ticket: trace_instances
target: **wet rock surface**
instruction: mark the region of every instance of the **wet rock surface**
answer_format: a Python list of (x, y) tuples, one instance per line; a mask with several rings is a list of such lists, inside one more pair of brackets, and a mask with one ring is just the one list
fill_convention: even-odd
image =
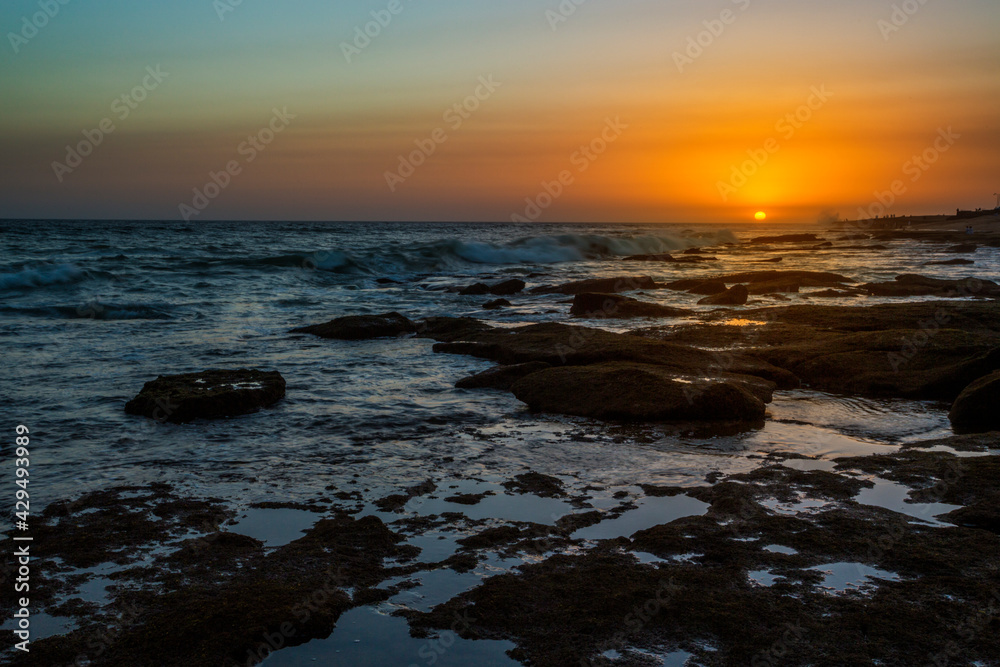
[(139, 394), (125, 405), (125, 413), (147, 417), (161, 422), (184, 423), (199, 419), (217, 419), (249, 414), (274, 404), (284, 397), (286, 382), (278, 371), (240, 370), (211, 370), (202, 372), (160, 377), (145, 384)]
[(958, 429), (968, 432), (980, 432), (1000, 430), (1000, 372), (995, 371), (978, 379), (965, 388), (955, 401), (949, 415), (952, 424)]
[(618, 293), (635, 291), (643, 289), (655, 289), (658, 285), (648, 276), (626, 276), (613, 278), (592, 279), (574, 282), (556, 286), (546, 286), (536, 287), (530, 291), (534, 294), (560, 294), (573, 295), (585, 293)]
[(397, 312), (379, 315), (349, 316), (335, 319), (323, 324), (314, 325), (293, 329), (291, 333), (311, 334), (323, 338), (343, 340), (363, 340), (387, 337), (396, 337), (415, 332), (417, 327), (412, 321)]
[(625, 319), (643, 317), (683, 317), (691, 313), (682, 309), (665, 306), (615, 294), (584, 293), (575, 296), (570, 313), (575, 317), (594, 319)]

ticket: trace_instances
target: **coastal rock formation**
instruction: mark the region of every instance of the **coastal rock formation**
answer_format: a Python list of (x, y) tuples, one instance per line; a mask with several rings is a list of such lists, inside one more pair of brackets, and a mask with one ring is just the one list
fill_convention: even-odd
[(533, 411), (548, 412), (609, 420), (632, 421), (757, 421), (764, 419), (765, 399), (769, 400), (775, 385), (757, 378), (728, 379), (719, 381), (687, 378), (661, 366), (618, 362), (611, 362), (585, 366), (553, 368), (536, 372), (514, 383), (510, 391)]
[(139, 394), (125, 405), (125, 413), (143, 416), (162, 422), (185, 423), (198, 419), (216, 419), (252, 413), (275, 403), (284, 396), (286, 383), (280, 373), (245, 369), (241, 370), (211, 370), (195, 373), (160, 377), (145, 384)]
[(719, 276), (711, 279), (729, 284), (740, 283), (758, 283), (781, 282), (787, 284), (797, 284), (801, 287), (836, 287), (844, 283), (853, 283), (850, 278), (836, 273), (807, 271), (755, 271)]
[(690, 314), (689, 311), (642, 301), (632, 298), (614, 294), (586, 293), (576, 295), (570, 312), (573, 317), (600, 319), (625, 319), (643, 317), (682, 317)]
[(618, 361), (657, 365), (672, 369), (681, 375), (710, 376), (726, 373), (754, 376), (775, 382), (782, 389), (797, 388), (800, 382), (792, 373), (749, 355), (738, 353), (723, 354), (632, 335), (554, 323), (547, 323), (521, 327), (513, 330), (493, 329), (475, 332), (434, 345), (434, 352), (466, 355), (493, 360), (502, 364), (518, 364), (533, 361), (543, 361), (554, 366), (591, 364)]
[(586, 280), (569, 283), (557, 286), (543, 286), (532, 289), (531, 294), (559, 294), (574, 295), (584, 293), (619, 293), (647, 289), (656, 289), (657, 285), (650, 276), (618, 277)]
[(521, 292), (525, 289), (526, 285), (525, 281), (518, 279), (512, 279), (493, 285), (489, 288), (490, 294), (497, 296), (509, 296), (517, 294)]
[(980, 378), (964, 389), (955, 401), (949, 415), (950, 420), (956, 429), (966, 432), (983, 432), (995, 430), (1000, 430), (1000, 372), (994, 372)]
[(725, 292), (709, 296), (702, 299), (697, 303), (700, 305), (745, 305), (748, 300), (749, 291), (745, 285), (737, 284)]
[(301, 333), (315, 335), (323, 338), (343, 340), (362, 340), (389, 337), (395, 337), (416, 332), (417, 328), (413, 322), (396, 312), (378, 315), (351, 316), (338, 318), (324, 324), (314, 325), (293, 329), (290, 333)]
[(958, 297), (967, 296), (1000, 296), (1000, 286), (991, 281), (974, 278), (967, 278), (959, 280), (931, 278), (919, 275), (905, 274), (896, 277), (895, 282), (889, 283), (869, 283), (862, 286), (865, 291), (874, 296), (892, 297), (923, 296), (929, 295)]
[(488, 310), (498, 310), (512, 305), (511, 302), (506, 299), (497, 299), (483, 304), (483, 309)]
[(718, 257), (704, 257), (696, 255), (690, 255), (682, 257), (675, 257), (668, 253), (662, 253), (660, 254), (644, 254), (625, 257), (623, 261), (665, 262), (668, 263), (694, 263), (718, 261)]
[(490, 287), (483, 283), (477, 283), (462, 289), (457, 293), (463, 296), (478, 296), (485, 295), (490, 293)]
[(509, 390), (515, 382), (533, 373), (550, 368), (550, 364), (538, 361), (521, 364), (517, 364), (497, 367), (462, 379), (455, 383), (455, 387), (463, 389), (479, 389), (484, 388)]
[(716, 295), (727, 291), (726, 284), (719, 281), (706, 281), (704, 282), (700, 282), (686, 290), (688, 293), (705, 296)]

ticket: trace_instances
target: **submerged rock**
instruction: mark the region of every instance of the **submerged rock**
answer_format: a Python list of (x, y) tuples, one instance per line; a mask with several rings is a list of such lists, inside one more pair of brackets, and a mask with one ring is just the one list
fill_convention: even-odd
[(459, 291), (459, 294), (465, 296), (478, 296), (485, 295), (490, 293), (490, 287), (483, 283), (478, 283), (464, 288)]
[(934, 295), (939, 296), (1000, 296), (1000, 286), (991, 281), (977, 279), (972, 277), (958, 280), (950, 279), (940, 279), (911, 274), (905, 274), (896, 277), (894, 282), (888, 283), (868, 283), (861, 287), (873, 296), (893, 297), (922, 296)]
[(632, 276), (630, 277), (621, 277), (585, 280), (565, 284), (557, 286), (544, 286), (536, 288), (530, 291), (535, 294), (562, 294), (573, 295), (585, 293), (618, 293), (648, 289), (655, 289), (657, 285), (650, 276)]
[(489, 288), (490, 294), (498, 296), (508, 296), (517, 294), (524, 290), (526, 286), (525, 281), (518, 279), (512, 279), (494, 285)]
[(974, 265), (976, 261), (960, 258), (955, 259), (942, 261), (935, 261), (926, 263), (927, 266), (939, 265), (943, 266), (962, 265)]
[(737, 284), (725, 292), (709, 296), (702, 299), (697, 303), (700, 305), (743, 305), (747, 304), (749, 292), (747, 287), (741, 284)]
[(345, 340), (362, 340), (386, 337), (394, 337), (416, 332), (417, 328), (414, 323), (399, 313), (393, 312), (388, 314), (376, 315), (353, 316), (338, 318), (324, 324), (314, 325), (293, 329), (290, 333), (304, 333), (318, 336), (322, 338)]
[(849, 283), (853, 282), (850, 278), (836, 273), (807, 271), (774, 271), (757, 271), (732, 274), (716, 277), (712, 279), (730, 284), (739, 283), (751, 283), (780, 282), (788, 284), (794, 283), (800, 286), (813, 287), (836, 287), (844, 283)]
[(488, 310), (498, 310), (505, 307), (509, 307), (512, 305), (511, 302), (505, 299), (497, 299), (483, 304), (483, 309)]
[(949, 415), (950, 420), (955, 427), (965, 432), (983, 432), (996, 430), (1000, 431), (1000, 371), (995, 371), (977, 380), (964, 389), (955, 401)]
[(162, 422), (184, 423), (199, 419), (216, 419), (252, 413), (275, 403), (284, 396), (286, 383), (280, 373), (245, 369), (241, 370), (211, 370), (195, 373), (160, 377), (145, 384), (139, 394), (125, 405), (125, 413), (143, 416)]
[(535, 411), (623, 421), (760, 421), (765, 416), (765, 399), (769, 400), (775, 385), (757, 378), (733, 378), (721, 380), (708, 380), (680, 375), (664, 367), (645, 364), (612, 362), (578, 367), (551, 368), (534, 373), (516, 382), (511, 389), (515, 396)]
[(614, 294), (585, 293), (576, 295), (570, 312), (572, 316), (576, 317), (598, 319), (624, 319), (642, 317), (681, 317), (691, 314), (684, 310), (642, 301), (632, 298)]
[(539, 361), (497, 367), (472, 376), (467, 377), (458, 381), (455, 386), (462, 389), (472, 389), (485, 388), (509, 390), (515, 382), (533, 373), (550, 368), (550, 364)]
[(686, 291), (692, 294), (707, 296), (723, 293), (727, 291), (726, 284), (719, 281), (704, 281), (706, 282), (701, 282), (687, 289)]

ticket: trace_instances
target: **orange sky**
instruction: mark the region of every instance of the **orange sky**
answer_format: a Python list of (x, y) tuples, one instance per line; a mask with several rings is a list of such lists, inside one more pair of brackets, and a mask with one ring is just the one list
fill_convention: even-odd
[[(142, 23), (144, 9), (122, 4), (117, 12), (70, 5), (31, 41), (3, 54), (5, 76), (0, 88), (3, 217), (109, 217), (180, 218), (211, 178), (235, 159), (240, 171), (193, 219), (354, 219), (602, 221), (741, 221), (764, 209), (772, 222), (812, 222), (825, 210), (853, 218), (898, 180), (895, 213), (923, 213), (992, 206), (1000, 184), (1000, 37), (1000, 2), (927, 3), (892, 32), (892, 3), (760, 0), (660, 3), (642, 1), (585, 3), (567, 20), (552, 24), (551, 3), (515, 2), (491, 9), (446, 2), (432, 8), (410, 4), (347, 62), (342, 47), (386, 3), (348, 2), (334, 8), (307, 1), (299, 12), (244, 5), (223, 20), (186, 0)], [(140, 83), (148, 66), (160, 64), (169, 74), (125, 119), (116, 119), (110, 102)], [(67, 149), (109, 116), (116, 127), (76, 168), (57, 177)], [(250, 162), (240, 146), (285, 108), (295, 118)], [(15, 2), (0, 13), (5, 25), (16, 27), (29, 4)], [(401, 157), (420, 166), (399, 168)]]

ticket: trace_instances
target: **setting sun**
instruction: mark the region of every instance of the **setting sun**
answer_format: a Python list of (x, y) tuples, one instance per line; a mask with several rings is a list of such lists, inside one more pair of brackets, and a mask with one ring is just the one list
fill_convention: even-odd
[(766, 220), (767, 216), (766, 212), (759, 211), (754, 216), (757, 221), (762, 221)]

